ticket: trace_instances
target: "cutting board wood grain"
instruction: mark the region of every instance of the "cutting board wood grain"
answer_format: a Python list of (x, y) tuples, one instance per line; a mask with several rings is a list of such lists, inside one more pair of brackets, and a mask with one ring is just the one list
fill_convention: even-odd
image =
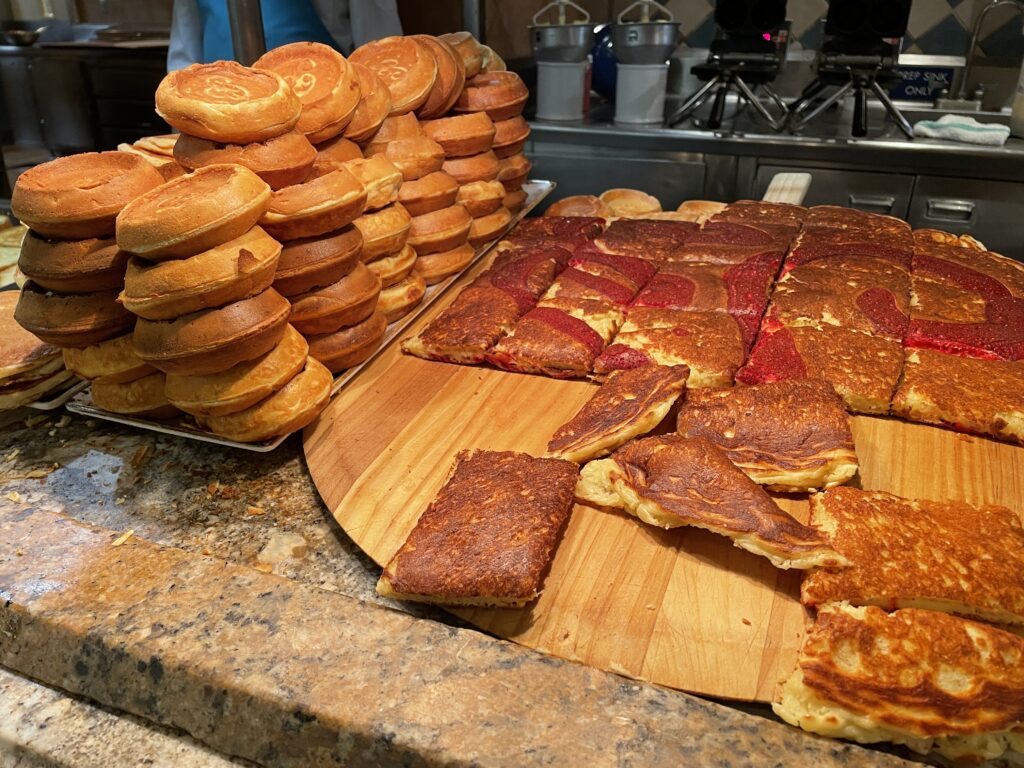
[[(626, 516), (576, 504), (539, 600), (525, 609), (461, 609), (452, 611), (481, 629), (547, 653), (632, 677), (700, 694), (746, 701), (770, 701), (779, 679), (792, 670), (807, 618), (797, 599), (800, 573), (775, 570), (767, 560), (733, 547), (727, 539), (688, 527), (665, 532)], [(310, 472), (325, 502), (345, 532), (380, 565), (388, 561), (442, 485), (458, 450), (469, 448), (516, 450), (542, 456), (550, 435), (592, 395), (594, 384), (425, 361), (401, 354), (397, 341), (368, 366), (335, 398), (316, 424), (306, 430), (304, 445)], [(852, 423), (861, 469), (853, 484), (912, 497), (1001, 504), (1024, 510), (1024, 448), (885, 418), (855, 417)], [(804, 498), (776, 496), (777, 504), (804, 521), (808, 506)], [(453, 299), (458, 285), (411, 328), (413, 333)]]

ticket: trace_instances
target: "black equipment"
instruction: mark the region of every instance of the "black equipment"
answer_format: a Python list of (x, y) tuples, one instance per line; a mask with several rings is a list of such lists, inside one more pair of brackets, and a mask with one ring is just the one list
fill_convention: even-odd
[[(799, 99), (789, 107), (793, 130), (799, 130), (852, 91), (855, 98), (852, 135), (859, 138), (867, 135), (867, 98), (869, 92), (878, 98), (902, 132), (909, 138), (913, 138), (913, 128), (891, 100), (887, 90), (901, 79), (896, 69), (902, 38), (906, 33), (912, 0), (830, 0), (825, 27), (825, 39), (818, 59), (816, 79), (805, 88)], [(835, 87), (836, 91), (812, 108), (814, 101), (829, 88)]]
[[(689, 117), (714, 95), (714, 100), (707, 126), (713, 130), (721, 127), (728, 93), (735, 89), (741, 98), (747, 102), (777, 131), (786, 125), (787, 107), (771, 85), (784, 63), (788, 39), (788, 25), (786, 21), (786, 0), (717, 0), (714, 14), (717, 30), (706, 64), (694, 66), (692, 71), (704, 84), (696, 93), (692, 94), (668, 120), (668, 125), (674, 125)], [(782, 113), (774, 117), (753, 93), (760, 86)]]

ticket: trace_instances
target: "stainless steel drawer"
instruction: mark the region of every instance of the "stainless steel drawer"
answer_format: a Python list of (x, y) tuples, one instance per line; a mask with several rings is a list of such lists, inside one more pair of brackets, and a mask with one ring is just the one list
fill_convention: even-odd
[(684, 200), (702, 198), (706, 168), (702, 156), (686, 153), (650, 152), (536, 141), (526, 149), (527, 154), (533, 164), (532, 177), (555, 181), (558, 185), (547, 203), (573, 195), (594, 195), (607, 189), (621, 187), (640, 189), (658, 198), (666, 210), (673, 210)]
[(916, 228), (928, 227), (961, 234), (969, 234), (983, 242), (989, 249), (1024, 261), (1024, 183), (974, 180), (951, 177), (919, 176), (907, 219)]
[(792, 165), (762, 164), (758, 167), (752, 197), (760, 200), (775, 174), (786, 172), (809, 172), (812, 176), (811, 186), (804, 201), (804, 205), (836, 205), (904, 218), (907, 214), (909, 204), (913, 191), (915, 177), (908, 175), (817, 168)]

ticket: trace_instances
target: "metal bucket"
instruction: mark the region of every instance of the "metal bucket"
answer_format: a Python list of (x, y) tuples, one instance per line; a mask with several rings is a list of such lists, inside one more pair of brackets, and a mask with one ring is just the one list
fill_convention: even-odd
[(594, 31), (591, 23), (571, 23), (573, 24), (539, 25), (530, 27), (534, 57), (539, 62), (577, 63), (586, 59), (594, 44)]
[(639, 64), (657, 64), (666, 62), (679, 43), (679, 23), (672, 21), (654, 22), (617, 23), (613, 29), (612, 46), (617, 60), (621, 63), (630, 65)]

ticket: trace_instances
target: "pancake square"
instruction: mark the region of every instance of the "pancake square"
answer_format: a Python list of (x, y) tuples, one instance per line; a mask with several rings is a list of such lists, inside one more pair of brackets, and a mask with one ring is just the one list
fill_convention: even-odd
[(777, 324), (770, 325), (766, 319), (746, 366), (736, 376), (737, 381), (749, 384), (813, 377), (822, 378), (831, 383), (850, 411), (871, 414), (886, 414), (889, 410), (889, 403), (900, 376), (903, 360), (902, 344), (895, 340), (827, 325), (788, 328)]
[(815, 262), (793, 269), (779, 281), (771, 298), (771, 318), (789, 327), (824, 324), (898, 340), (905, 336), (910, 313), (910, 279), (906, 272), (885, 262), (863, 259), (858, 263), (848, 258), (842, 269), (831, 269), (823, 262)]
[(471, 285), (416, 335), (402, 342), (402, 351), (422, 358), (460, 364), (473, 364), (483, 362), (486, 352), (514, 327), (520, 313), (516, 300), (506, 292), (490, 286)]
[(977, 434), (1024, 445), (1024, 361), (988, 360), (956, 356), (926, 349), (907, 349), (903, 376), (892, 402), (892, 413), (908, 420), (945, 426), (955, 430)]
[(581, 299), (607, 301), (624, 307), (631, 302), (638, 290), (654, 276), (656, 269), (648, 262), (642, 259), (599, 252), (585, 252), (573, 257), (568, 268), (557, 277), (542, 298)]
[(513, 247), (561, 247), (571, 252), (587, 244), (604, 229), (604, 219), (593, 217), (570, 217), (544, 216), (523, 219), (497, 246), (498, 251)]
[(905, 745), (921, 754), (933, 753), (956, 762), (974, 763), (1024, 751), (1024, 739), (1019, 729), (1024, 721), (1024, 638), (990, 626), (933, 611), (906, 609), (888, 613), (879, 608), (832, 604), (821, 607), (801, 649), (796, 670), (784, 683), (772, 709), (788, 723), (814, 733), (864, 743), (887, 741)]
[(1013, 259), (991, 252), (956, 246), (937, 244), (917, 244), (914, 249), (913, 268), (915, 275), (923, 275), (946, 282), (966, 290), (975, 291), (990, 299), (1011, 296), (1024, 298), (1024, 264)]
[(754, 481), (770, 490), (784, 492), (801, 492), (832, 487), (846, 482), (857, 473), (858, 463), (848, 417), (842, 401), (829, 383), (818, 379), (783, 381), (718, 390), (700, 389), (691, 391), (679, 410), (676, 429), (686, 438), (704, 437), (718, 445), (733, 464)]
[(585, 377), (591, 372), (594, 362), (614, 335), (622, 322), (622, 310), (613, 304), (595, 300), (564, 300), (557, 298), (546, 300), (523, 316), (509, 335), (500, 340), (486, 355), (486, 360), (497, 367), (508, 371), (545, 375), (555, 378)]
[(672, 406), (684, 392), (690, 370), (685, 366), (644, 366), (639, 368), (616, 371), (609, 375), (592, 397), (571, 420), (559, 427), (548, 444), (549, 455), (580, 463), (605, 455), (632, 439), (652, 431), (664, 420)]
[(779, 569), (803, 569), (823, 566), (842, 567), (846, 562), (827, 542), (823, 534), (812, 527), (802, 524), (781, 510), (764, 491), (732, 464), (720, 449), (706, 438), (684, 439), (676, 434), (643, 438), (626, 444), (609, 458), (592, 461), (583, 468), (576, 490), (577, 499), (603, 507), (622, 509), (646, 523), (663, 528), (694, 526), (730, 538), (737, 547), (767, 558)]
[(884, 608), (919, 608), (947, 612), (994, 623), (1024, 625), (1024, 530), (1016, 513), (1002, 506), (977, 507), (962, 502), (911, 500), (880, 492), (846, 488), (835, 488), (811, 497), (811, 523), (827, 534), (833, 546), (850, 562), (850, 567), (834, 571), (818, 569), (803, 580), (801, 601), (808, 606), (844, 601), (854, 605), (874, 605)]
[(770, 290), (779, 265), (778, 259), (771, 253), (757, 253), (742, 263), (728, 264), (673, 262), (662, 264), (657, 273), (646, 285), (632, 303), (636, 306), (706, 312), (726, 312), (734, 318), (740, 327), (747, 348), (753, 343), (762, 317), (767, 307)]
[(594, 373), (601, 376), (614, 370), (655, 364), (668, 366), (686, 365), (691, 369), (687, 387), (729, 387), (746, 356), (743, 332), (734, 318), (728, 314), (717, 312), (692, 312), (681, 310), (640, 307), (632, 307), (626, 311), (625, 320), (614, 340), (594, 363)]
[(387, 564), (377, 585), (378, 593), (385, 597), (437, 604), (518, 607), (538, 597), (562, 530), (573, 506), (573, 490), (578, 478), (578, 467), (571, 462), (550, 458), (536, 458), (517, 452), (476, 450), (459, 452), (450, 476), (433, 501), (421, 515), (405, 542)]
[(722, 222), (734, 222), (758, 227), (766, 224), (785, 229), (794, 234), (799, 230), (804, 219), (807, 215), (808, 209), (797, 205), (759, 201), (742, 200), (731, 203), (723, 210), (715, 214), (709, 221), (713, 223)]
[(686, 244), (700, 229), (695, 223), (666, 220), (638, 219), (619, 219), (612, 222), (607, 229), (593, 240), (593, 247), (606, 253), (642, 258), (657, 262), (672, 260), (672, 254)]

